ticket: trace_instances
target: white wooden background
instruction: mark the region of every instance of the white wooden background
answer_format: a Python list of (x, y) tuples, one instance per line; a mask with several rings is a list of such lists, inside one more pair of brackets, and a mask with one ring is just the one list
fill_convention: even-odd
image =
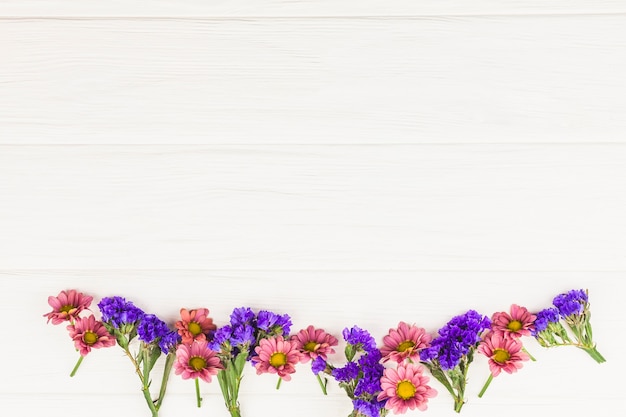
[[(117, 348), (90, 353), (75, 379), (67, 377), (77, 357), (63, 327), (45, 325), (46, 296), (74, 287), (97, 297), (121, 295), (172, 322), (181, 308), (208, 307), (217, 323), (224, 325), (232, 308), (244, 305), (292, 314), (295, 330), (312, 323), (339, 335), (343, 327), (359, 324), (379, 339), (402, 319), (433, 330), (471, 307), (489, 315), (516, 302), (536, 311), (549, 305), (554, 294), (573, 288), (590, 288), (596, 342), (609, 362), (598, 366), (580, 350), (544, 350), (531, 340), (527, 347), (538, 358), (515, 375), (498, 376), (483, 399), (476, 396), (489, 372), (482, 357), (471, 368), (465, 416), (612, 415), (623, 410), (624, 336), (621, 311), (626, 269), (626, 2), (619, 0), (420, 0), (386, 1), (187, 0), (138, 1), (0, 0), (0, 314), (6, 322), (1, 345), (0, 414), (63, 416), (77, 412), (98, 416), (140, 416), (149, 415), (130, 365)], [(274, 391), (275, 378), (247, 372), (240, 399), (245, 416), (347, 416), (351, 404), (334, 383), (324, 398), (307, 366), (301, 366), (291, 382)], [(196, 409), (192, 382), (173, 376), (161, 416), (227, 416), (217, 384), (203, 385), (204, 408)], [(451, 397), (433, 380), (441, 395), (430, 401), (429, 415), (453, 415)]]

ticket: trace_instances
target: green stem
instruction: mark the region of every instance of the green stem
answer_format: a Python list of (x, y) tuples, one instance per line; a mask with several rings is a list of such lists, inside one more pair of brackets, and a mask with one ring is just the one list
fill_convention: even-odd
[(529, 357), (531, 361), (536, 361), (536, 359), (529, 353), (525, 347), (522, 347), (523, 352), (525, 352)]
[(200, 408), (202, 399), (200, 395), (200, 389), (199, 382), (199, 378), (195, 378), (195, 387), (197, 402), (197, 407)]
[(230, 405), (229, 410), (231, 417), (241, 417), (240, 411), (238, 406), (231, 406)]
[(76, 364), (71, 372), (70, 377), (73, 377), (76, 373), (82, 362), (84, 358), (85, 357), (81, 355), (78, 360)]
[(490, 374), (489, 377), (478, 395), (479, 398), (483, 398), (482, 397), (486, 391), (493, 379), (493, 374)]
[(277, 390), (279, 390), (282, 382), (282, 378), (280, 377), (279, 377), (277, 382), (276, 389)]
[(161, 385), (159, 393), (159, 397), (155, 408), (159, 409), (162, 403), (166, 393), (167, 385), (172, 368), (174, 364), (176, 358), (175, 353), (167, 353), (166, 359)]
[(327, 383), (327, 379), (325, 378), (326, 383), (322, 381), (322, 380), (319, 374), (316, 375), (319, 384), (321, 388), (324, 395), (327, 395), (327, 389), (326, 387)]
[(582, 347), (582, 349), (586, 351), (597, 363), (602, 363), (606, 362), (606, 359), (599, 353), (595, 347)]

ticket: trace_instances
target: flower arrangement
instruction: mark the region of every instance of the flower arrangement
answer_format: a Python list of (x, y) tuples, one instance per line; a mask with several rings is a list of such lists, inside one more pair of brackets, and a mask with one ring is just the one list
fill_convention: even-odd
[(217, 352), (222, 368), (217, 372), (217, 376), (227, 409), (232, 417), (240, 417), (241, 413), (238, 398), (245, 363), (250, 360), (255, 367), (257, 374), (270, 373), (279, 375), (277, 389), (283, 379), (288, 381), (295, 370), (295, 365), (300, 362), (302, 355), (295, 344), (284, 338), (288, 335), (292, 323), (288, 315), (279, 315), (272, 312), (263, 310), (256, 314), (248, 307), (234, 308), (230, 318), (230, 324), (219, 328), (209, 346), (213, 351)]
[(469, 310), (464, 314), (456, 316), (438, 331), (439, 336), (431, 342), (431, 346), (423, 350), (420, 354), (421, 361), (430, 371), (433, 376), (441, 383), (452, 396), (454, 400), (454, 410), (459, 413), (465, 403), (465, 392), (469, 367), (474, 358), (474, 353), (484, 333), (490, 328), (491, 322), (489, 318), (473, 310)]
[[(491, 374), (477, 397), (482, 397), (493, 379), (502, 373), (516, 373), (528, 360), (535, 361), (522, 343), (522, 338), (533, 336), (542, 347), (572, 346), (584, 350), (598, 363), (606, 362), (593, 341), (588, 290), (573, 290), (554, 296), (553, 306), (535, 313), (514, 303), (507, 312), (496, 312), (489, 317), (472, 310), (453, 317), (433, 336), (423, 328), (401, 321), (384, 336), (380, 348), (369, 332), (356, 326), (343, 328), (342, 335), (345, 343), (343, 364), (335, 364), (333, 357), (339, 342), (335, 336), (311, 325), (290, 335), (291, 321), (290, 315), (261, 310), (256, 313), (249, 307), (233, 308), (228, 324), (218, 328), (206, 308), (180, 309), (180, 319), (171, 327), (155, 315), (146, 313), (121, 296), (103, 297), (97, 305), (101, 315), (100, 320), (90, 311), (92, 297), (71, 288), (47, 299), (52, 310), (44, 315), (52, 325), (67, 324), (66, 329), (80, 358), (69, 376), (74, 377), (82, 361), (92, 350), (118, 345), (131, 362), (140, 381), (142, 393), (153, 417), (157, 417), (165, 396), (171, 371), (185, 380), (194, 379), (197, 407), (201, 406), (199, 379), (210, 384), (215, 376), (218, 381), (230, 417), (242, 417), (238, 395), (247, 362), (255, 369), (257, 375), (272, 374), (278, 377), (276, 388), (284, 381), (289, 381), (298, 364), (309, 364), (326, 396), (329, 378), (333, 379), (351, 401), (350, 417), (384, 417), (390, 413), (403, 414), (411, 410), (427, 411), (429, 401), (439, 392), (428, 384), (433, 376), (453, 397), (455, 411), (460, 412), (465, 404), (469, 368), (477, 352), (485, 357)], [(153, 384), (151, 374), (161, 356), (165, 361), (159, 387)], [(158, 389), (158, 395), (154, 399), (152, 392)]]
[[(534, 323), (535, 327), (532, 333), (540, 344), (545, 347), (572, 346), (584, 350), (598, 363), (602, 363), (606, 360), (597, 349), (593, 339), (593, 334), (590, 320), (591, 316), (588, 295), (588, 291), (579, 289), (557, 295), (553, 300), (554, 307), (550, 307), (538, 312)], [(572, 338), (564, 326), (563, 321), (572, 334)]]

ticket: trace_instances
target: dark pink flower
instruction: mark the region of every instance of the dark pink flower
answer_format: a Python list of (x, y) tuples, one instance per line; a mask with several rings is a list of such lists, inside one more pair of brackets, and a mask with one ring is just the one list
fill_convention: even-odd
[(295, 343), (286, 340), (281, 336), (265, 339), (261, 339), (259, 345), (254, 349), (257, 355), (250, 358), (255, 365), (258, 374), (269, 373), (278, 374), (284, 380), (289, 381), (291, 378), (291, 374), (295, 372), (295, 365), (300, 361), (302, 356)]
[(523, 367), (522, 361), (529, 361), (529, 355), (522, 351), (523, 345), (518, 339), (504, 337), (502, 333), (494, 332), (490, 332), (484, 337), (482, 342), (478, 345), (478, 351), (489, 358), (489, 366), (491, 373), (494, 377), (499, 375), (502, 370), (510, 374)]
[(54, 309), (49, 313), (42, 315), (48, 318), (48, 322), (52, 321), (54, 325), (60, 324), (65, 321), (73, 321), (77, 319), (79, 315), (83, 310), (88, 309), (93, 299), (93, 296), (87, 296), (73, 289), (68, 291), (61, 291), (57, 297), (51, 296), (48, 297), (48, 303)]
[(390, 360), (400, 363), (407, 358), (414, 361), (419, 361), (419, 350), (429, 347), (433, 337), (423, 329), (414, 325), (409, 325), (404, 322), (399, 322), (397, 329), (389, 329), (389, 333), (383, 339), (384, 346), (380, 348), (383, 358), (383, 362)]
[(381, 382), (381, 391), (377, 398), (378, 402), (387, 399), (385, 408), (392, 411), (396, 414), (404, 414), (408, 409), (413, 410), (416, 408), (422, 411), (426, 411), (428, 399), (437, 396), (437, 391), (428, 385), (429, 378), (423, 374), (424, 368), (423, 366), (411, 363), (399, 363), (397, 369), (389, 368), (385, 369)]
[(291, 336), (290, 340), (302, 354), (301, 360), (302, 364), (319, 357), (326, 360), (327, 356), (336, 352), (332, 347), (338, 345), (338, 339), (327, 333), (322, 329), (316, 329), (311, 324), (305, 329), (301, 330), (296, 334)]
[(217, 374), (219, 370), (224, 369), (217, 354), (208, 347), (208, 341), (198, 341), (188, 345), (182, 344), (177, 347), (176, 354), (176, 361), (174, 364), (175, 374), (180, 375), (185, 379), (199, 378), (208, 383), (210, 383), (213, 376)]
[(213, 323), (212, 318), (208, 317), (209, 309), (203, 308), (188, 310), (183, 308), (180, 310), (181, 320), (176, 322), (175, 326), (178, 330), (178, 332), (182, 339), (182, 344), (190, 344), (194, 341), (201, 341), (206, 340), (210, 332), (216, 330), (216, 327)]
[(79, 351), (81, 356), (85, 356), (93, 349), (114, 346), (116, 342), (114, 337), (110, 334), (101, 322), (96, 320), (94, 316), (90, 315), (89, 317), (77, 318), (74, 324), (67, 326), (70, 337), (74, 340), (75, 348)]
[(522, 336), (530, 336), (532, 331), (534, 330), (534, 323), (536, 316), (532, 314), (524, 307), (513, 304), (510, 309), (510, 314), (505, 312), (500, 312), (492, 314), (492, 323), (491, 327), (494, 332), (500, 333), (504, 336), (518, 338)]

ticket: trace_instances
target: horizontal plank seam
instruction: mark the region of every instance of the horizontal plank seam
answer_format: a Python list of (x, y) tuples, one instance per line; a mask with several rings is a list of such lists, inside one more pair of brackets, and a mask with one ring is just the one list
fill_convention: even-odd
[(112, 147), (187, 147), (224, 147), (233, 148), (254, 147), (256, 148), (265, 146), (280, 147), (399, 147), (404, 147), (427, 146), (435, 147), (452, 146), (467, 147), (476, 146), (498, 146), (502, 147), (519, 146), (592, 146), (596, 147), (607, 146), (626, 146), (626, 138), (624, 141), (606, 142), (508, 142), (427, 142), (401, 143), (209, 143), (117, 143), (110, 143), (106, 142), (92, 143), (22, 143), (0, 142), (0, 147), (14, 147), (24, 148), (31, 147), (35, 148), (52, 147), (86, 147), (90, 146), (99, 147), (111, 146)]
[(544, 17), (563, 18), (572, 17), (626, 17), (626, 10), (611, 12), (593, 12), (587, 13), (583, 12), (567, 13), (523, 13), (517, 14), (495, 13), (491, 14), (487, 13), (432, 14), (412, 15), (366, 15), (344, 16), (308, 16), (304, 15), (298, 16), (191, 16), (187, 15), (175, 16), (52, 16), (0, 16), (0, 21), (37, 20), (74, 20), (78, 21), (95, 20), (123, 20), (134, 21), (138, 20), (153, 21), (176, 21), (180, 20), (199, 21), (251, 21), (266, 20), (270, 21), (285, 20), (392, 20), (396, 21), (403, 20), (425, 20), (435, 18), (447, 19), (484, 18), (527, 18)]

